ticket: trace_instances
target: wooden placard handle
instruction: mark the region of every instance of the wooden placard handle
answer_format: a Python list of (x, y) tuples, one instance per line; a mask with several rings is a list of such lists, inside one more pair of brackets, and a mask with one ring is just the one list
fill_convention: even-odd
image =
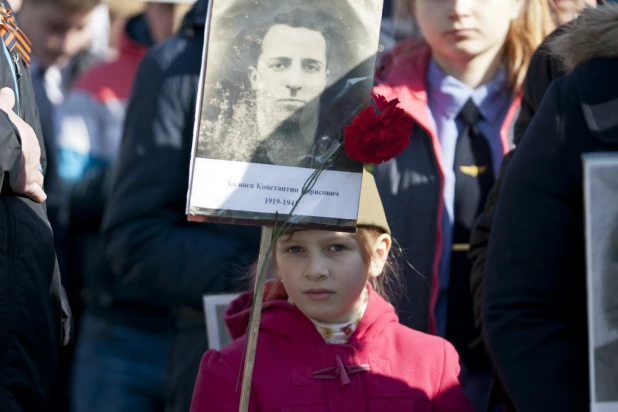
[(243, 373), (239, 412), (248, 412), (251, 390), (252, 379), (256, 353), (257, 343), (264, 293), (266, 276), (259, 276), (259, 272), (263, 266), (267, 263), (269, 248), (272, 239), (273, 227), (262, 226), (261, 238), (257, 269), (258, 273), (255, 284), (254, 291), (253, 315), (249, 324), (247, 334), (247, 340)]

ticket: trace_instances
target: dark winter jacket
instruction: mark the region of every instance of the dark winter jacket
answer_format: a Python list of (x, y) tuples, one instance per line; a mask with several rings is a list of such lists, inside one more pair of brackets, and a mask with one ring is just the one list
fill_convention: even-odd
[(207, 0), (199, 0), (186, 17), (179, 33), (161, 44), (150, 49), (140, 64), (126, 113), (126, 119), (112, 192), (103, 222), (108, 254), (112, 267), (122, 286), (117, 289), (117, 303), (126, 312), (141, 311), (146, 323), (158, 325), (161, 331), (166, 330), (166, 321), (173, 323), (177, 341), (174, 346), (179, 362), (172, 361), (172, 384), (178, 385), (180, 381), (191, 381), (187, 390), (186, 385), (170, 396), (181, 403), (175, 410), (188, 411), (200, 357), (206, 348), (204, 319), (201, 311), (203, 294), (230, 291), (246, 285), (242, 278), (257, 255), (260, 228), (189, 222), (185, 214), (197, 95), (202, 56)]
[[(64, 338), (68, 338), (68, 305), (63, 316), (62, 301), (63, 294), (54, 248), (52, 231), (47, 218), (46, 206), (14, 193), (9, 184), (12, 175), (17, 173), (21, 156), (21, 143), (19, 134), (5, 113), (0, 110), (0, 343), (0, 412), (44, 411), (49, 408), (49, 401), (58, 367), (58, 354)], [(18, 98), (16, 113), (35, 130), (41, 149), (41, 163), (45, 173), (47, 166), (43, 139), (28, 68), (19, 57), (16, 51), (11, 53), (13, 61), (9, 61), (3, 49), (0, 53), (0, 85), (14, 89)], [(15, 83), (10, 64), (14, 67), (17, 76)], [(8, 8), (8, 4), (2, 1), (2, 6)]]
[(187, 16), (181, 33), (149, 51), (140, 64), (127, 110), (122, 142), (111, 196), (103, 224), (107, 242), (107, 252), (115, 272), (126, 287), (127, 300), (159, 308), (186, 305), (201, 309), (203, 292), (214, 293), (235, 289), (233, 271), (236, 264), (251, 263), (247, 258), (257, 252), (260, 229), (188, 222), (185, 211), (198, 82), (201, 64), (204, 16)]
[[(551, 82), (565, 74), (566, 69), (558, 57), (551, 53), (548, 46), (550, 42), (570, 27), (571, 23), (567, 23), (557, 28), (539, 47), (531, 59), (523, 87), (523, 95), (520, 110), (515, 125), (513, 144), (516, 146), (527, 129), (543, 98)], [(483, 213), (478, 217), (471, 234), (469, 256), (472, 263), (471, 284), (471, 290), (474, 302), (474, 314), (477, 327), (482, 328), (482, 302), (483, 284), (488, 244), (491, 232), (494, 212), (500, 191), (507, 169), (516, 149), (514, 148), (505, 155), (496, 181), (488, 196)], [(606, 0), (597, 0), (598, 5), (606, 4)]]
[[(523, 95), (519, 114), (515, 123), (513, 144), (518, 144), (533, 118), (550, 83), (555, 79), (564, 75), (565, 70), (557, 57), (549, 53), (548, 44), (551, 40), (565, 31), (568, 25), (563, 25), (554, 31), (539, 47), (532, 57), (523, 87)], [(471, 234), (469, 256), (472, 263), (471, 282), (471, 289), (474, 302), (474, 313), (477, 326), (481, 327), (482, 296), (487, 250), (495, 207), (506, 171), (516, 149), (512, 149), (503, 159), (498, 177), (488, 196), (484, 210), (478, 218)]]
[(577, 21), (552, 43), (569, 68), (575, 67), (571, 73), (553, 82), (520, 144), (507, 172), (496, 209), (487, 262), (484, 296), (483, 324), (487, 344), (502, 381), (517, 410), (528, 412), (543, 411), (580, 412), (589, 410), (586, 285), (582, 172), (582, 153), (618, 151), (618, 104), (618, 5), (585, 10)]

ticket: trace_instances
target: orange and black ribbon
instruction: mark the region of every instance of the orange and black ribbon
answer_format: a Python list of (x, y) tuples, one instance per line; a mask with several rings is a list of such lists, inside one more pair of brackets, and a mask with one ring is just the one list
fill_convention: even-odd
[(13, 52), (15, 48), (26, 65), (30, 64), (31, 47), (32, 45), (30, 41), (23, 31), (18, 26), (13, 11), (0, 6), (0, 33), (6, 46), (10, 52)]

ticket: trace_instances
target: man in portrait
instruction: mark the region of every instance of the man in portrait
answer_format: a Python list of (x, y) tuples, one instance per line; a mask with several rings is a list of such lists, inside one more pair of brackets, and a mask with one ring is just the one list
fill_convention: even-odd
[(249, 76), (252, 89), (255, 94), (255, 107), (257, 131), (260, 138), (264, 143), (256, 153), (254, 161), (259, 163), (282, 162), (295, 164), (312, 151), (318, 125), (320, 96), (327, 86), (328, 72), (327, 41), (324, 34), (324, 27), (320, 27), (314, 16), (305, 16), (301, 13), (294, 13), (277, 17), (271, 26), (266, 29), (260, 43), (253, 48), (254, 64), (249, 67)]

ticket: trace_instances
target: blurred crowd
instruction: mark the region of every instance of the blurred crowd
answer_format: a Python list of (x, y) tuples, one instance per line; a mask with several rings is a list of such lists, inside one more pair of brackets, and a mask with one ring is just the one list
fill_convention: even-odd
[[(244, 273), (258, 255), (260, 228), (188, 222), (184, 214), (208, 0), (8, 0), (20, 27), (32, 42), (29, 69), (46, 156), (44, 189), (60, 276), (72, 314), (69, 343), (59, 349), (59, 363), (43, 372), (28, 372), (35, 377), (14, 382), (23, 407), (5, 411), (48, 411), (40, 399), (51, 400), (51, 410), (61, 412), (125, 411), (138, 412), (188, 412), (201, 358), (207, 347), (201, 295), (245, 290)], [(440, 25), (440, 7), (426, 6), (428, 0), (385, 0), (377, 73), (378, 90), (396, 97), (397, 80), (414, 73), (426, 83), (419, 86), (412, 78), (404, 86), (424, 95), (410, 102), (425, 106), (415, 118), (414, 141), (397, 163), (378, 166), (374, 172), (394, 235), (414, 268), (404, 268), (405, 293), (398, 307), (402, 324), (450, 339), (462, 359), (462, 384), (478, 412), (506, 407), (516, 411), (567, 410), (575, 405), (587, 407), (587, 397), (553, 404), (522, 383), (533, 377), (522, 376), (525, 365), (504, 347), (517, 345), (521, 351), (544, 339), (555, 339), (571, 320), (585, 329), (585, 308), (572, 289), (581, 284), (585, 272), (565, 276), (563, 296), (584, 314), (566, 308), (566, 319), (552, 336), (527, 331), (516, 336), (517, 325), (501, 312), (527, 293), (539, 300), (549, 293), (521, 284), (516, 272), (523, 262), (505, 252), (532, 242), (546, 253), (529, 266), (545, 272), (558, 265), (568, 272), (579, 264), (580, 249), (560, 248), (558, 237), (576, 236), (581, 248), (580, 223), (572, 214), (554, 225), (576, 231), (556, 230), (551, 247), (541, 243), (544, 233), (530, 227), (552, 218), (531, 207), (542, 209), (569, 190), (528, 198), (521, 188), (532, 180), (553, 179), (547, 170), (529, 176), (524, 169), (559, 161), (526, 138), (534, 125), (542, 135), (555, 126), (531, 120), (538, 109), (551, 119), (551, 107), (538, 108), (551, 82), (571, 71), (563, 58), (536, 51), (568, 28), (583, 9), (597, 7), (597, 0), (508, 0), (522, 7), (506, 20), (508, 35), (495, 45), (490, 30), (482, 47), (504, 50), (509, 58), (480, 66), (463, 88), (451, 77), (462, 70), (456, 53), (443, 53), (434, 28)], [(485, 122), (473, 128), (502, 142), (491, 148), (493, 177), (479, 192), (458, 186), (455, 176), (447, 172), (440, 187), (415, 186), (414, 179), (432, 179), (440, 174), (407, 165), (458, 162), (455, 147), (447, 150), (445, 141), (456, 139), (460, 131), (454, 119), (468, 99), (484, 100), (477, 109)], [(577, 384), (587, 391), (587, 374), (579, 359), (567, 358), (574, 371), (568, 373), (558, 360), (548, 368), (560, 390)], [(585, 344), (580, 337), (570, 346), (529, 355), (530, 363), (542, 361), (555, 351), (576, 352)], [(444, 152), (414, 143), (428, 137)], [(600, 143), (602, 150), (616, 150), (616, 140)], [(473, 2), (479, 0), (439, 0), (444, 4)], [(603, 134), (603, 123), (591, 127), (591, 133)], [(421, 211), (416, 219), (408, 220), (409, 211)], [(446, 12), (445, 20), (457, 19), (456, 12)], [(558, 165), (565, 174), (573, 173), (570, 166)], [(424, 63), (407, 67), (410, 58)], [(531, 161), (525, 159), (526, 141)], [(432, 152), (423, 161), (419, 154)], [(54, 382), (47, 390), (42, 382)], [(471, 204), (461, 199), (475, 197)]]

